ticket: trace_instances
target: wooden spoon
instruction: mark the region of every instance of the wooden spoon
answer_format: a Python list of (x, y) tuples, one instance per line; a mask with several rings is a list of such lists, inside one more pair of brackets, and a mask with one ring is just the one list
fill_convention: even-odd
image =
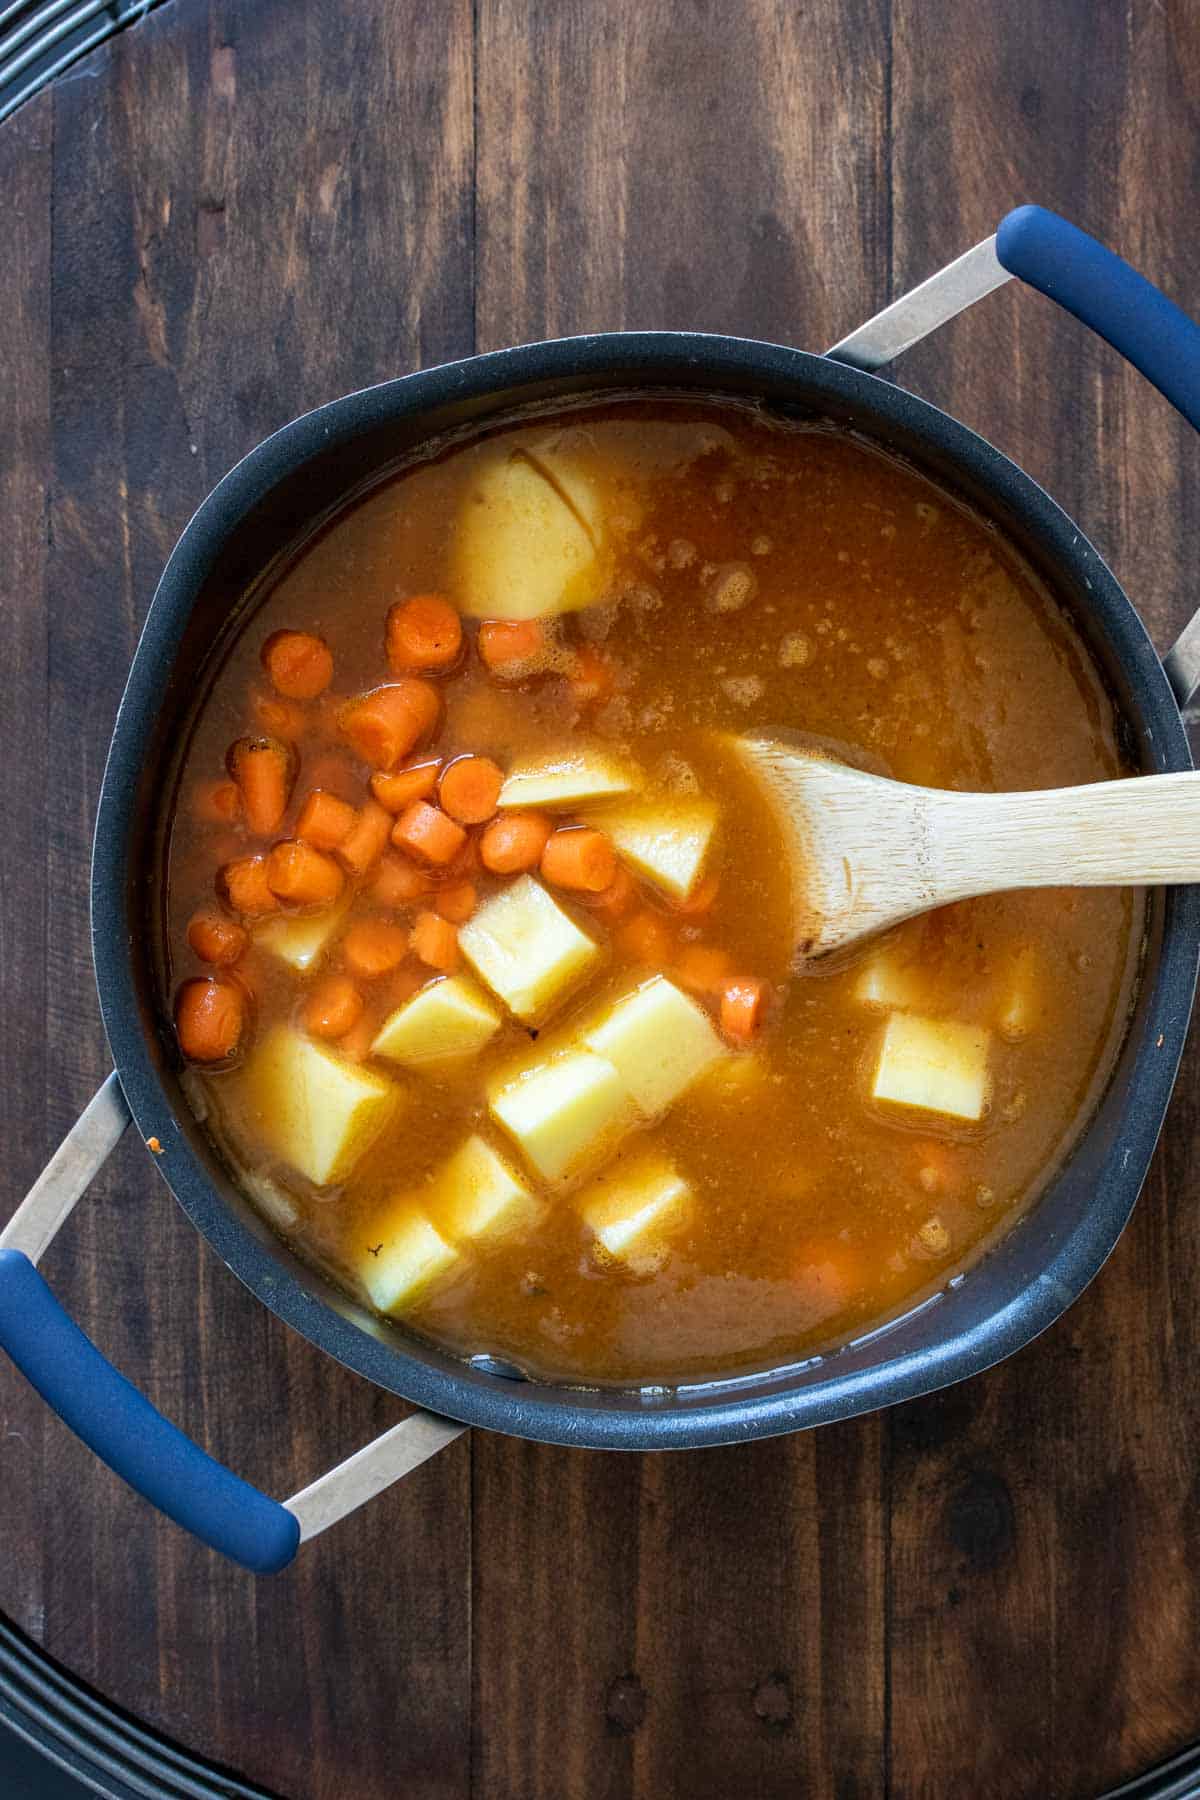
[(823, 755), (769, 739), (729, 738), (728, 745), (759, 781), (778, 821), (792, 867), (794, 938), (802, 960), (819, 958), (928, 909), (997, 891), (1044, 886), (1162, 885), (1200, 880), (1200, 778), (1193, 772), (1125, 779), (1041, 792), (964, 793), (911, 786), (865, 773)]

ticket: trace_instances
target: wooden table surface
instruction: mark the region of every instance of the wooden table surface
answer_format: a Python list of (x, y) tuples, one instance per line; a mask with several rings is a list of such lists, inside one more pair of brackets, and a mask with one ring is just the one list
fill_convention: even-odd
[[(1200, 291), (1200, 17), (1190, 0), (731, 0), (172, 0), (0, 126), (0, 519), (4, 676), (0, 714), (0, 1118), (6, 1214), (107, 1070), (86, 934), (88, 848), (105, 747), (141, 619), (174, 538), (210, 485), (262, 436), (305, 408), (358, 386), (477, 349), (593, 328), (685, 326), (822, 346), (982, 236), (1023, 199), (1053, 205), (1116, 246), (1193, 311)], [(476, 1432), (312, 1548), (282, 1577), (254, 1581), (190, 1543), (108, 1476), (0, 1367), (0, 1608), (102, 1691), (181, 1739), (294, 1800), (845, 1796), (1090, 1796), (1200, 1735), (1200, 1225), (1200, 1058), (1191, 1051), (1137, 1218), (1101, 1277), (1064, 1321), (1007, 1365), (941, 1396), (837, 1428), (749, 1447), (645, 1458), (540, 1448)], [(82, 1323), (158, 1405), (249, 1479), (285, 1494), (401, 1416), (404, 1406), (337, 1367), (257, 1306), (191, 1231), (136, 1141), (127, 1141), (47, 1260), (49, 1278)], [(1098, 542), (1164, 649), (1199, 599), (1200, 447), (1165, 402), (1048, 302), (1009, 288), (904, 360), (902, 380), (982, 430), (1042, 481)]]

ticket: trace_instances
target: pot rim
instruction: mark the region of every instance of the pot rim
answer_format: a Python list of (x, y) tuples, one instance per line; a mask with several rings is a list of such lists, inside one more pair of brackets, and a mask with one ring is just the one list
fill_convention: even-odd
[[(1138, 697), (1145, 723), (1140, 748), (1158, 771), (1192, 767), (1184, 725), (1157, 655), (1130, 601), (1089, 541), (1031, 477), (966, 425), (886, 380), (812, 353), (756, 340), (687, 332), (630, 332), (548, 340), (461, 359), (345, 395), (296, 418), (253, 448), (214, 488), (185, 528), (163, 571), (140, 638), (115, 724), (97, 813), (91, 883), (93, 957), (103, 1019), (121, 1084), (142, 1137), (157, 1135), (167, 1152), (154, 1161), (191, 1221), (244, 1284), (279, 1317), (352, 1370), (429, 1410), (480, 1427), (558, 1444), (631, 1449), (703, 1446), (754, 1439), (852, 1416), (928, 1393), (990, 1367), (1040, 1334), (1072, 1303), (1106, 1260), (1133, 1208), (1165, 1113), (1188, 1026), (1200, 944), (1200, 889), (1163, 891), (1157, 961), (1142, 972), (1143, 1022), (1124, 1100), (1119, 1162), (1083, 1218), (1046, 1256), (1035, 1277), (975, 1325), (859, 1369), (839, 1368), (840, 1351), (821, 1359), (825, 1378), (795, 1386), (812, 1363), (666, 1388), (592, 1389), (509, 1379), (378, 1322), (220, 1196), (212, 1156), (207, 1164), (159, 1074), (141, 1015), (131, 953), (139, 922), (131, 907), (126, 851), (142, 748), (158, 712), (190, 608), (232, 530), (271, 490), (315, 457), (374, 428), (467, 401), (480, 401), (479, 425), (495, 422), (530, 398), (576, 400), (605, 388), (753, 399), (747, 376), (775, 389), (789, 384), (807, 409), (861, 407), (866, 434), (886, 444), (881, 427), (910, 434), (1024, 520), (1053, 563), (1086, 585), (1106, 641)], [(1095, 1126), (1093, 1118), (1060, 1172), (1013, 1230), (1033, 1222)], [(884, 1344), (899, 1321), (870, 1336)], [(999, 1256), (1012, 1233), (983, 1259)]]

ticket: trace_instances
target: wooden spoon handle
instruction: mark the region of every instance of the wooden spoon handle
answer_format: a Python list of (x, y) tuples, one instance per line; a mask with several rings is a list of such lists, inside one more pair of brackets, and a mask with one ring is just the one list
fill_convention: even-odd
[(1154, 885), (1200, 882), (1200, 771), (1113, 781), (1051, 791), (1001, 794), (931, 794), (928, 815), (929, 886), (943, 902), (1010, 888), (1056, 885)]

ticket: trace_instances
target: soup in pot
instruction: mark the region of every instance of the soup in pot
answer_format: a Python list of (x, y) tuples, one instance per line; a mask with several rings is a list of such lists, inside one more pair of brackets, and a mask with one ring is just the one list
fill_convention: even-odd
[(1084, 783), (1122, 774), (1115, 706), (1061, 608), (995, 530), (913, 469), (834, 427), (780, 421), (749, 407), (664, 398), (598, 404), (496, 427), (410, 463), (332, 519), (254, 594), (200, 704), (178, 777), (166, 873), (165, 922), (172, 1011), (191, 1098), (241, 1186), (293, 1248), (372, 1307), (463, 1355), (489, 1353), (544, 1379), (667, 1383), (777, 1364), (830, 1349), (898, 1314), (968, 1265), (1022, 1213), (1069, 1151), (1102, 1089), (1125, 1025), (1140, 935), (1140, 900), (1128, 891), (1033, 891), (962, 903), (912, 921), (836, 965), (793, 970), (788, 865), (766, 804), (727, 748), (729, 733), (797, 731), (874, 771), (936, 788), (1019, 789)]

